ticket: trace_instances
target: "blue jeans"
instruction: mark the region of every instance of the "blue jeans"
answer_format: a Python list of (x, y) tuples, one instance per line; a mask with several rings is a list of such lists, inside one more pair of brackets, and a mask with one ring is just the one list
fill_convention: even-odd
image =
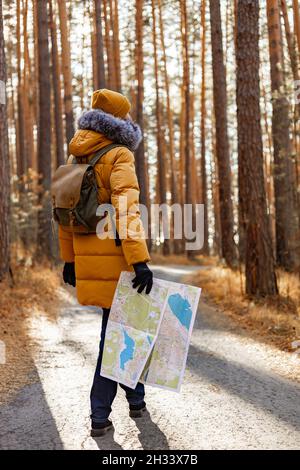
[[(118, 383), (110, 379), (101, 376), (100, 374), (106, 329), (109, 315), (110, 309), (103, 309), (101, 336), (99, 354), (90, 396), (91, 402), (91, 412), (92, 410), (91, 419), (97, 423), (102, 423), (107, 420), (111, 412), (111, 406), (116, 395)], [(145, 392), (143, 383), (138, 383), (135, 389), (132, 389), (124, 385), (120, 384), (121, 388), (125, 390), (128, 403), (132, 405), (139, 405), (143, 403)]]

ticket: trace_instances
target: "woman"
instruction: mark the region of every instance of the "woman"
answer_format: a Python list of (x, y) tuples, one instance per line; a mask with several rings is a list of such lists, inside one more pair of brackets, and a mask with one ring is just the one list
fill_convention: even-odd
[[(92, 436), (100, 436), (113, 426), (108, 418), (111, 411), (111, 406), (117, 391), (117, 383), (100, 376), (101, 363), (106, 329), (110, 308), (117, 283), (121, 271), (134, 269), (136, 275), (132, 284), (141, 293), (144, 289), (148, 294), (152, 287), (153, 274), (146, 264), (150, 259), (145, 239), (138, 236), (132, 236), (132, 226), (142, 228), (138, 209), (129, 213), (130, 208), (138, 208), (139, 198), (139, 188), (135, 170), (133, 151), (138, 147), (142, 137), (140, 127), (131, 120), (130, 113), (131, 105), (127, 98), (119, 93), (105, 89), (94, 91), (92, 99), (92, 110), (83, 114), (78, 121), (78, 129), (69, 146), (70, 153), (80, 162), (86, 163), (101, 149), (111, 143), (119, 143), (120, 147), (114, 148), (104, 154), (96, 165), (95, 170), (99, 192), (99, 203), (111, 203), (115, 208), (117, 229), (124, 221), (131, 229), (119, 244), (112, 238), (101, 239), (95, 234), (86, 235), (66, 232), (59, 226), (59, 236), (61, 257), (65, 262), (63, 277), (66, 284), (76, 285), (78, 301), (83, 305), (95, 305), (103, 308), (102, 326), (99, 355), (91, 391), (91, 404)], [(144, 394), (144, 385), (139, 382), (135, 390), (122, 385), (129, 403), (130, 417), (140, 417), (145, 409)], [(120, 206), (119, 196), (122, 196), (122, 205), (126, 200), (127, 210)]]

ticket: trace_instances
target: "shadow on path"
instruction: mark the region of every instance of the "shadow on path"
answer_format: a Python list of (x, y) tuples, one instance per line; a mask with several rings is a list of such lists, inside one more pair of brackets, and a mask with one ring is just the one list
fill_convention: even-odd
[(204, 351), (194, 345), (190, 345), (187, 364), (189, 369), (193, 372), (204, 378), (211, 383), (217, 385), (247, 402), (260, 407), (264, 411), (272, 414), (277, 418), (293, 427), (297, 430), (300, 430), (300, 386), (296, 384), (294, 385), (288, 381), (262, 371), (233, 362), (228, 361), (224, 358), (220, 357), (213, 353)]
[[(56, 424), (49, 407), (47, 401), (41, 382), (25, 386), (18, 394), (12, 402), (2, 405), (0, 409), (0, 450), (60, 450), (64, 449)], [(36, 375), (39, 376), (36, 370)]]
[[(138, 436), (142, 449), (147, 450), (168, 450), (169, 448), (167, 437), (165, 435), (160, 429), (152, 420), (148, 411), (146, 411), (142, 418), (138, 418), (134, 420), (137, 427), (140, 432)], [(99, 450), (123, 450), (123, 447), (117, 443), (114, 439), (114, 430), (110, 430), (105, 436), (98, 438), (93, 438)]]
[[(166, 436), (152, 420), (148, 411), (143, 414), (143, 417), (134, 420), (140, 432), (138, 438), (143, 449), (151, 450), (152, 449), (169, 449), (168, 442)], [(116, 443), (113, 437), (113, 431), (109, 431), (104, 437), (94, 439), (99, 449), (104, 450), (120, 450), (123, 448), (117, 443)], [(86, 344), (82, 342), (68, 341), (68, 347), (77, 351), (81, 351), (87, 361), (96, 363), (96, 358), (94, 354), (86, 350)], [(122, 389), (118, 388), (118, 392)]]
[(92, 438), (96, 444), (99, 450), (123, 450), (123, 447), (117, 443), (114, 439), (114, 429), (112, 429), (108, 431), (106, 435), (98, 438)]
[(168, 450), (169, 446), (167, 438), (158, 426), (158, 425), (153, 422), (151, 418), (150, 413), (146, 410), (144, 413), (142, 418), (135, 419), (136, 425), (140, 432), (138, 436), (141, 445), (144, 450)]

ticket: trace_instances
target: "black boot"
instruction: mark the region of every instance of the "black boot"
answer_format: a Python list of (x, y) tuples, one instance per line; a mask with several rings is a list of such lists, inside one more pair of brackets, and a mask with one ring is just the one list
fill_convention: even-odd
[(91, 437), (100, 437), (104, 435), (111, 429), (113, 429), (112, 421), (108, 420), (106, 422), (102, 423), (96, 423), (92, 421)]
[(143, 401), (141, 404), (137, 405), (129, 405), (129, 416), (132, 418), (139, 418), (143, 416), (143, 414), (146, 410), (146, 403)]

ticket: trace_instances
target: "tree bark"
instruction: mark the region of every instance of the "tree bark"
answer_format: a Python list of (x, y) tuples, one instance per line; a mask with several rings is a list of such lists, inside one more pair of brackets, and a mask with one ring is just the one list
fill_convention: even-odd
[[(195, 215), (194, 186), (193, 157), (191, 149), (191, 139), (192, 135), (191, 130), (191, 89), (190, 67), (189, 52), (189, 33), (188, 16), (186, 0), (180, 0), (181, 20), (181, 30), (183, 53), (183, 86), (184, 108), (185, 109), (184, 118), (183, 136), (184, 140), (183, 146), (184, 150), (184, 167), (183, 167), (185, 183), (184, 190), (184, 204), (192, 206), (191, 217), (187, 217), (188, 212), (184, 211), (184, 220), (186, 227), (189, 226), (190, 233), (194, 227), (195, 229)], [(187, 252), (188, 257), (193, 257), (194, 253), (191, 250)], [(186, 239), (186, 242), (192, 242), (195, 240), (191, 240)]]
[(205, 61), (206, 47), (206, 25), (205, 20), (206, 4), (206, 0), (202, 0), (201, 11), (201, 25), (202, 29), (201, 48), (201, 119), (200, 124), (201, 146), (201, 203), (204, 204), (204, 243), (202, 251), (205, 255), (209, 255), (208, 234), (208, 218), (207, 195), (207, 186), (206, 163), (206, 91), (206, 76), (205, 71), (206, 65)]
[(299, 5), (299, 1), (297, 0), (293, 0), (293, 4), (294, 22), (294, 34), (296, 35), (298, 47), (298, 54), (300, 54), (300, 18)]
[(221, 25), (220, 0), (210, 0), (210, 11), (211, 33), (213, 71), (213, 84), (214, 104), (216, 127), (216, 149), (218, 166), (219, 184), (219, 199), (221, 226), (222, 255), (229, 266), (234, 267), (236, 263), (236, 251), (233, 236), (233, 211), (231, 189), (231, 181), (228, 134), (227, 127), (227, 107), (226, 84), (226, 75), (223, 57), (222, 32)]
[(38, 43), (39, 101), (38, 138), (38, 170), (40, 177), (40, 186), (39, 201), (41, 208), (38, 214), (38, 254), (50, 258), (52, 254), (51, 214), (50, 186), (51, 184), (51, 116), (50, 107), (51, 103), (50, 98), (51, 94), (50, 79), (50, 61), (48, 37), (48, 25), (47, 0), (38, 0), (37, 5)]
[[(163, 61), (163, 70), (164, 82), (166, 94), (166, 105), (168, 129), (168, 144), (170, 168), (170, 178), (171, 200), (171, 204), (179, 204), (179, 195), (177, 186), (178, 176), (177, 167), (175, 159), (174, 134), (173, 114), (171, 106), (170, 95), (170, 83), (168, 71), (167, 66), (167, 61), (165, 41), (165, 34), (163, 21), (162, 14), (162, 9), (161, 0), (158, 0), (159, 20), (160, 35), (160, 39)], [(180, 251), (180, 247), (177, 247), (178, 243), (178, 239), (174, 239), (174, 227), (173, 220), (170, 221), (171, 238), (173, 242), (173, 247), (175, 252)]]
[(219, 184), (218, 169), (216, 149), (216, 134), (214, 113), (212, 114), (211, 137), (212, 155), (212, 159), (211, 166), (212, 164), (211, 185), (212, 195), (214, 214), (214, 230), (213, 249), (213, 253), (219, 257), (223, 256), (222, 255), (221, 230), (220, 206), (219, 201), (220, 201), (219, 192)]
[(57, 40), (57, 36), (56, 23), (53, 8), (53, 0), (49, 0), (49, 21), (51, 33), (51, 38), (52, 76), (53, 89), (54, 101), (54, 109), (55, 131), (56, 159), (56, 167), (65, 163), (64, 143), (63, 130), (62, 111), (61, 88), (60, 78), (61, 74), (59, 59)]
[(268, 220), (263, 167), (263, 159), (262, 136), (260, 118), (259, 52), (258, 42), (259, 38), (259, 0), (238, 0), (237, 42), (237, 102), (238, 136), (239, 180), (239, 199), (245, 236), (245, 252), (246, 294), (260, 296), (278, 294), (276, 279), (270, 228)]
[(94, 0), (95, 18), (95, 29), (96, 27), (95, 36), (95, 45), (96, 49), (95, 56), (96, 85), (97, 89), (105, 88), (105, 82), (106, 84), (105, 76), (104, 55), (103, 46), (102, 23), (101, 8), (102, 0)]
[(118, 0), (110, 0), (113, 22), (113, 34), (114, 56), (115, 67), (116, 81), (116, 87), (117, 91), (122, 92), (121, 75), (121, 64), (120, 51), (119, 28), (119, 19), (118, 4)]
[(64, 98), (65, 116), (66, 136), (67, 146), (74, 135), (74, 119), (72, 101), (72, 83), (71, 60), (70, 45), (69, 38), (70, 38), (67, 12), (66, 5), (66, 0), (59, 0), (58, 3), (59, 10), (60, 28), (61, 38), (62, 60), (62, 68), (64, 83)]
[[(159, 202), (161, 204), (167, 204), (167, 196), (166, 173), (165, 156), (163, 150), (163, 146), (165, 139), (163, 122), (162, 121), (162, 116), (160, 92), (160, 85), (158, 69), (157, 35), (156, 16), (154, 0), (151, 1), (152, 11), (152, 31), (154, 55), (154, 70), (155, 84), (156, 104), (155, 108), (156, 114), (156, 132), (157, 154), (157, 167)], [(168, 255), (170, 251), (169, 240), (166, 229), (168, 230), (169, 222), (163, 215), (161, 220), (162, 228), (162, 232), (164, 237), (163, 250), (163, 255)]]
[(119, 42), (118, 19), (118, 8), (114, 9), (118, 1), (113, 0), (109, 0), (109, 26), (111, 34), (110, 37), (110, 52), (112, 56), (113, 80), (113, 86), (116, 91), (120, 90), (120, 57)]
[[(17, 160), (17, 174), (20, 179), (25, 174), (27, 166), (26, 161), (25, 136), (24, 106), (24, 93), (22, 76), (21, 67), (21, 60), (22, 62), (21, 53), (21, 0), (17, 0), (17, 74), (18, 78), (17, 93), (17, 107), (18, 111), (17, 116), (17, 138), (18, 142), (17, 147), (18, 147)], [(20, 181), (20, 189), (24, 188), (21, 180)]]
[[(135, 103), (136, 103), (135, 118), (141, 129), (143, 132), (144, 124), (143, 102), (144, 96), (144, 66), (143, 43), (143, 10), (144, 0), (136, 0), (135, 29), (136, 34), (135, 57), (136, 96)], [(140, 203), (144, 205), (148, 208), (148, 226), (150, 232), (151, 222), (149, 190), (149, 185), (146, 159), (145, 152), (144, 139), (143, 139), (135, 153), (136, 170), (140, 188)], [(150, 247), (150, 239), (148, 244)]]
[(109, 2), (109, 0), (103, 0), (104, 19), (105, 25), (105, 45), (107, 61), (107, 84), (110, 89), (115, 90), (116, 88), (116, 77), (114, 59), (114, 54), (112, 38), (110, 34), (112, 31), (111, 16), (111, 12)]
[[(38, 85), (38, 47), (37, 14), (37, 0), (33, 0), (32, 3), (33, 25), (34, 50), (33, 65), (33, 121), (37, 126), (38, 120), (39, 108)], [(38, 173), (38, 158), (37, 139), (35, 139), (34, 144), (33, 168)]]
[(7, 109), (6, 102), (6, 66), (4, 40), (3, 29), (2, 0), (0, 0), (0, 221), (1, 219), (0, 228), (0, 281), (2, 281), (4, 277), (9, 270), (9, 201), (10, 195), (9, 160), (8, 137)]
[(294, 81), (299, 80), (298, 66), (298, 62), (297, 57), (293, 35), (291, 31), (288, 14), (286, 0), (280, 0), (282, 14), (283, 16), (285, 28), (286, 38), (289, 54)]
[(291, 144), (289, 132), (290, 123), (289, 114), (289, 104), (284, 92), (284, 82), (282, 68), (281, 66), (283, 57), (280, 23), (279, 7), (278, 0), (267, 0), (267, 8), (269, 47), (271, 74), (272, 104), (273, 108), (272, 123), (273, 144), (274, 152), (274, 182), (275, 198), (276, 220), (276, 244), (277, 260), (278, 264), (288, 270), (293, 270), (298, 264), (298, 259), (296, 246), (298, 225), (296, 209), (296, 199), (294, 173)]
[(28, 0), (23, 0), (23, 25), (24, 47), (24, 58), (23, 79), (24, 101), (24, 126), (25, 148), (25, 155), (26, 163), (28, 168), (32, 168), (34, 148), (33, 147), (33, 127), (32, 92), (32, 82), (31, 63), (29, 54), (28, 35), (28, 29), (27, 25), (28, 21)]

